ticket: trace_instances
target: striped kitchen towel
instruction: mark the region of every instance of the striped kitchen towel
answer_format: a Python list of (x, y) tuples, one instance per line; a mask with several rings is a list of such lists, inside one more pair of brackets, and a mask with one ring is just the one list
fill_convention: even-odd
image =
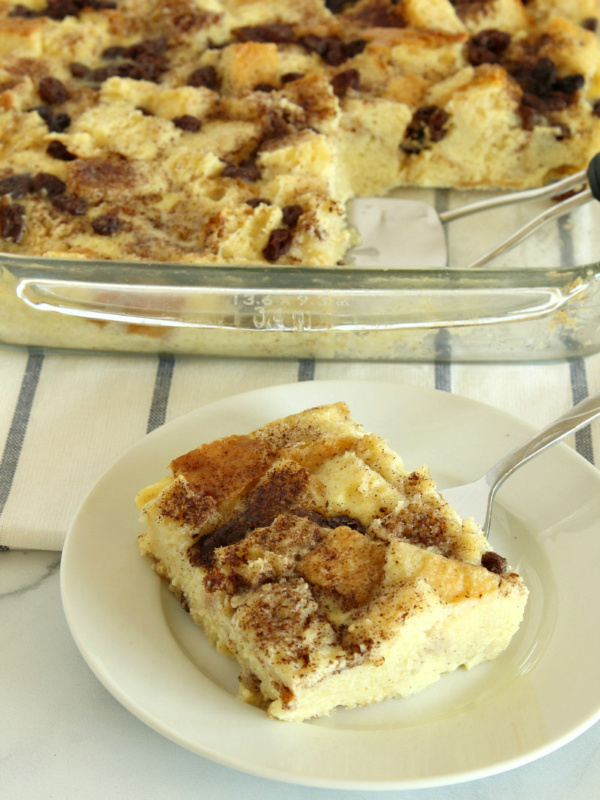
[[(70, 523), (78, 507), (103, 472), (130, 447), (151, 430), (187, 412), (230, 395), (267, 386), (309, 380), (375, 380), (409, 384), (454, 392), (509, 412), (540, 428), (588, 394), (600, 390), (600, 355), (581, 360), (523, 364), (380, 363), (226, 359), (46, 351), (42, 349), (1, 348), (0, 355), (2, 386), (0, 397), (0, 547), (60, 550)], [(592, 462), (600, 449), (600, 422), (574, 436), (571, 444)]]

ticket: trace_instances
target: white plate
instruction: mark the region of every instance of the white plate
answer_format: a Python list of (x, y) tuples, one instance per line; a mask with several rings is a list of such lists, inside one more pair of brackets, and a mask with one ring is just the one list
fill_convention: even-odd
[(354, 710), (338, 710), (329, 718), (303, 723), (280, 723), (236, 699), (236, 664), (209, 648), (202, 634), (136, 551), (136, 537), (140, 530), (133, 499), (138, 489), (162, 477), (171, 458), (218, 436), (249, 431), (277, 417), (334, 400), (347, 400), (355, 417), (368, 428), (386, 437), (411, 469), (427, 462), (441, 487), (473, 479), (532, 432), (527, 425), (492, 408), (447, 393), (396, 384), (364, 382), (307, 382), (265, 389), (219, 401), (176, 420), (152, 433), (129, 451), (104, 475), (81, 507), (67, 537), (62, 560), (62, 595), (66, 616), (76, 643), (96, 676), (127, 709), (164, 736), (208, 758), (254, 775), (305, 785), (363, 790), (414, 788), (443, 785), (482, 777), (518, 766), (553, 751), (590, 727), (600, 717), (600, 647), (598, 636), (600, 541), (600, 473), (565, 445), (559, 445), (522, 468), (499, 492), (492, 531), (493, 544), (523, 575), (531, 591), (524, 624), (507, 651), (495, 661), (468, 672), (458, 669), (418, 696)]

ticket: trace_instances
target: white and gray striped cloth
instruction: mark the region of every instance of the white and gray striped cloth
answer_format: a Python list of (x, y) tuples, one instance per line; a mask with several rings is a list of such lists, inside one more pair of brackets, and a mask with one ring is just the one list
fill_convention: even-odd
[[(61, 352), (38, 349), (1, 348), (0, 355), (1, 392), (0, 397), (0, 548), (60, 550), (70, 522), (80, 503), (106, 469), (130, 447), (151, 430), (191, 410), (233, 394), (266, 386), (311, 380), (373, 380), (412, 384), (456, 393), (497, 407), (540, 428), (590, 393), (600, 391), (600, 356), (544, 363), (448, 364), (341, 362), (224, 359)], [(600, 451), (600, 421), (572, 436), (570, 443), (591, 463)]]

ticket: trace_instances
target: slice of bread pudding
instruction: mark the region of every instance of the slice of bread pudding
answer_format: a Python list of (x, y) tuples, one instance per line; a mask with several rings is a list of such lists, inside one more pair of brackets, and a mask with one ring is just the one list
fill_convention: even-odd
[(353, 420), (347, 406), (341, 402), (305, 411), (270, 423), (248, 435), (230, 436), (202, 446), (172, 461), (170, 476), (140, 491), (136, 499), (146, 529), (139, 537), (139, 553), (150, 556), (156, 569), (212, 643), (239, 662), (239, 696), (281, 720), (303, 720), (331, 713), (338, 706), (350, 708), (413, 694), (435, 682), (444, 673), (495, 658), (507, 647), (521, 622), (528, 592), (521, 578), (495, 553), (472, 520), (462, 521), (437, 491), (426, 467), (407, 473), (399, 456), (381, 439)]

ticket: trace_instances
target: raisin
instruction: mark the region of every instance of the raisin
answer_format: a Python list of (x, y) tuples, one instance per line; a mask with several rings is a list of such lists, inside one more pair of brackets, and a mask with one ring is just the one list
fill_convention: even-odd
[(20, 241), (24, 232), (25, 222), (25, 208), (17, 203), (0, 207), (0, 235), (4, 238), (18, 244)]
[(321, 527), (332, 529), (342, 526), (348, 527), (358, 532), (365, 534), (366, 532), (365, 526), (357, 519), (348, 515), (343, 514), (329, 517), (327, 517), (311, 509), (295, 509), (291, 512), (296, 516), (307, 518)]
[(28, 109), (28, 112), (36, 111), (44, 121), (51, 132), (63, 133), (70, 125), (71, 121), (70, 116), (64, 112), (54, 112), (50, 105), (44, 104)]
[(515, 66), (509, 70), (512, 77), (517, 81), (523, 92), (522, 105), (533, 107), (541, 113), (565, 109), (574, 101), (576, 92), (584, 86), (584, 77), (579, 74), (572, 74), (558, 78), (555, 64), (548, 58), (542, 58), (532, 64), (524, 62)]
[(243, 161), (238, 165), (228, 163), (222, 173), (222, 177), (237, 178), (247, 182), (251, 182), (259, 180), (261, 176), (259, 168), (254, 161), (248, 159)]
[(32, 19), (41, 15), (36, 11), (21, 4), (17, 4), (10, 12), (9, 17), (18, 18), (23, 18)]
[(570, 101), (568, 95), (558, 92), (548, 92), (543, 96), (539, 96), (528, 92), (523, 94), (521, 100), (521, 104), (525, 106), (529, 106), (535, 109), (542, 114), (549, 111), (557, 111), (565, 109), (569, 104)]
[(46, 16), (57, 21), (61, 21), (68, 16), (77, 16), (85, 8), (91, 8), (99, 10), (106, 9), (116, 9), (116, 3), (111, 0), (48, 0), (46, 8), (38, 12), (33, 11), (20, 4), (15, 7), (10, 15), (31, 18)]
[(157, 82), (168, 68), (168, 64), (163, 52), (168, 48), (168, 41), (162, 37), (151, 39), (146, 39), (126, 47), (116, 45), (105, 49), (102, 54), (103, 58), (110, 60), (114, 63), (91, 70), (88, 76), (91, 81), (102, 82), (113, 76)]
[(281, 83), (284, 84), (298, 80), (299, 80), (305, 77), (304, 73), (296, 72), (285, 73), (285, 74), (281, 76)]
[(100, 67), (92, 70), (88, 76), (91, 81), (101, 83), (108, 79), (110, 77), (115, 76), (117, 71), (116, 66), (112, 65), (105, 67)]
[(166, 62), (161, 56), (150, 56), (139, 57), (134, 61), (121, 64), (113, 68), (112, 74), (122, 77), (130, 78), (134, 80), (142, 80), (157, 83), (167, 68)]
[(56, 159), (64, 161), (71, 161), (77, 158), (74, 154), (70, 153), (64, 144), (57, 140), (53, 140), (48, 144), (47, 151), (48, 155)]
[(535, 94), (528, 92), (524, 92), (521, 98), (521, 105), (523, 106), (532, 108), (538, 111), (544, 111), (545, 107), (545, 101), (539, 97)]
[(559, 92), (552, 92), (544, 98), (545, 106), (545, 111), (559, 111), (565, 109), (571, 104), (572, 100), (571, 96), (565, 93)]
[(582, 74), (572, 74), (556, 80), (552, 87), (552, 91), (568, 94), (572, 94), (584, 87), (585, 80)]
[(122, 54), (123, 58), (131, 59), (132, 64), (124, 64), (118, 67), (117, 74), (122, 77), (148, 81), (156, 83), (164, 72), (169, 68), (164, 53), (168, 45), (167, 40), (161, 36), (155, 39), (145, 39), (124, 49)]
[(556, 66), (550, 58), (544, 57), (535, 62), (530, 72), (532, 84), (532, 89), (542, 92), (547, 90), (553, 84), (556, 79)]
[(290, 133), (290, 125), (274, 110), (269, 110), (264, 116), (262, 120), (263, 128), (263, 134), (262, 132), (263, 141), (283, 138)]
[(600, 117), (600, 100), (596, 100), (593, 104), (592, 109), (592, 114), (595, 116)]
[(357, 519), (348, 515), (343, 514), (341, 515), (325, 518), (325, 526), (333, 529), (342, 526), (348, 527), (361, 533), (365, 533), (365, 526)]
[(56, 78), (49, 76), (41, 79), (38, 86), (38, 92), (43, 102), (49, 105), (57, 105), (63, 103), (70, 97), (66, 87), (63, 82)]
[(293, 228), (297, 223), (299, 218), (303, 212), (302, 206), (298, 204), (294, 204), (290, 205), (287, 205), (282, 208), (282, 223), (289, 228)]
[(47, 6), (44, 12), (45, 15), (55, 20), (61, 20), (68, 16), (77, 16), (82, 7), (79, 4), (76, 0), (48, 0)]
[(268, 93), (278, 90), (276, 89), (278, 88), (271, 84), (265, 83), (258, 83), (253, 89), (253, 91)]
[(471, 65), (476, 66), (485, 63), (499, 63), (503, 52), (507, 49), (511, 41), (510, 34), (494, 29), (486, 29), (471, 37), (467, 45), (467, 59)]
[(430, 116), (428, 122), (428, 128), (430, 140), (433, 142), (441, 141), (444, 137), (446, 133), (445, 125), (449, 118), (448, 113), (443, 109), (438, 107)]
[(338, 36), (328, 36), (324, 37), (313, 34), (306, 34), (297, 41), (308, 51), (317, 53), (329, 66), (339, 66), (350, 57), (347, 51), (346, 46)]
[(325, 4), (328, 10), (329, 10), (334, 14), (340, 13), (344, 7), (355, 0), (325, 0)]
[(266, 260), (272, 263), (276, 261), (283, 255), (288, 252), (291, 246), (293, 238), (293, 232), (288, 228), (277, 228), (272, 231), (267, 244), (263, 250), (263, 254)]
[(274, 23), (265, 25), (253, 26), (246, 26), (234, 29), (233, 33), (237, 40), (241, 42), (276, 43), (289, 43), (294, 41), (294, 29), (291, 24), (281, 23)]
[(166, 50), (168, 45), (167, 41), (163, 36), (151, 39), (146, 39), (132, 45), (124, 49), (122, 53), (123, 57), (135, 60), (143, 59), (149, 57), (155, 57), (161, 55)]
[(193, 132), (198, 132), (202, 126), (202, 121), (197, 117), (190, 115), (182, 115), (172, 119), (172, 123), (178, 128), (184, 131)]
[(307, 34), (300, 37), (298, 41), (308, 52), (315, 52), (322, 57), (323, 57), (326, 52), (327, 48), (328, 37), (324, 37), (313, 34)]
[(489, 571), (496, 574), (501, 575), (505, 572), (507, 565), (507, 560), (493, 551), (489, 551), (483, 554), (481, 564)]
[(584, 29), (594, 32), (596, 32), (598, 28), (598, 19), (594, 17), (590, 17), (582, 20), (581, 25)]
[(88, 204), (85, 199), (73, 194), (57, 194), (50, 197), (52, 205), (59, 210), (64, 211), (74, 216), (80, 216), (86, 213)]
[(91, 70), (88, 66), (79, 62), (73, 62), (69, 64), (69, 69), (71, 73), (72, 77), (79, 79), (83, 79), (87, 78), (90, 74)]
[(95, 218), (92, 223), (92, 228), (96, 234), (109, 237), (115, 235), (121, 228), (122, 224), (120, 219), (115, 214), (104, 214)]
[(212, 90), (216, 89), (218, 79), (216, 69), (212, 66), (204, 66), (196, 69), (188, 76), (187, 85), (194, 87), (204, 87)]
[(366, 533), (365, 527), (360, 520), (356, 519), (356, 517), (351, 517), (347, 514), (340, 514), (334, 517), (324, 517), (323, 523), (323, 527), (328, 528), (339, 528), (342, 524), (347, 528), (352, 528), (353, 531), (357, 531), (360, 533)]
[(524, 131), (532, 131), (537, 121), (539, 116), (533, 108), (529, 106), (521, 104), (517, 110), (521, 118), (521, 124)]
[(262, 204), (271, 205), (270, 201), (266, 199), (259, 197), (254, 197), (256, 198), (251, 198), (244, 202), (249, 206), (255, 208)]
[(114, 59), (123, 57), (126, 49), (124, 46), (119, 45), (115, 45), (107, 48), (101, 53), (101, 57), (105, 59)]
[(431, 143), (439, 141), (446, 135), (445, 125), (449, 118), (448, 113), (440, 107), (433, 105), (427, 105), (417, 109), (405, 133), (405, 137), (401, 147), (407, 153), (418, 153)]
[(67, 130), (71, 123), (71, 118), (66, 112), (58, 112), (51, 116), (48, 126), (50, 132), (54, 132), (61, 133)]
[(34, 175), (32, 181), (31, 191), (35, 193), (40, 193), (44, 191), (50, 197), (57, 195), (62, 194), (66, 191), (66, 184), (54, 174), (43, 172), (41, 172)]
[(350, 89), (358, 89), (360, 84), (360, 77), (359, 72), (355, 69), (349, 69), (334, 76), (332, 80), (332, 86), (334, 93), (337, 97), (344, 97)]
[(8, 176), (0, 180), (0, 195), (9, 195), (13, 198), (21, 198), (31, 191), (32, 185), (32, 176), (28, 173), (21, 173)]
[(366, 40), (361, 39), (357, 39), (350, 42), (345, 45), (345, 52), (348, 59), (360, 54), (365, 50), (367, 44)]
[(329, 40), (326, 45), (324, 53), (322, 55), (323, 60), (330, 66), (340, 66), (347, 58), (345, 47), (342, 41), (334, 37), (328, 37)]

